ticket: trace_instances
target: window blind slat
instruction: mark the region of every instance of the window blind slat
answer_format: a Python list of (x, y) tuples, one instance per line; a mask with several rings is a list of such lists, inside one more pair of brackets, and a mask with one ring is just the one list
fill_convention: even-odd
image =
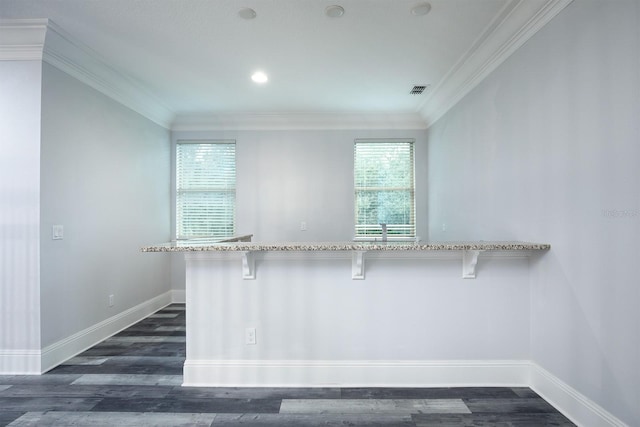
[(387, 223), (387, 232), (390, 237), (415, 237), (414, 153), (413, 140), (377, 140), (373, 141), (357, 140), (354, 145), (355, 230), (355, 237), (369, 237), (381, 235), (382, 231), (380, 224)]
[(177, 239), (203, 237), (227, 237), (235, 234), (235, 185), (236, 181), (235, 158), (235, 142), (198, 142), (189, 141), (176, 143), (176, 182), (177, 188), (176, 201)]

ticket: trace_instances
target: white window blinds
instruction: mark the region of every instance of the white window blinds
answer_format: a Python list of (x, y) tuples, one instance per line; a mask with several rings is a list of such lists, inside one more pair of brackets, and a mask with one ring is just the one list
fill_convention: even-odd
[(395, 237), (408, 238), (415, 237), (414, 165), (414, 140), (356, 140), (354, 146), (355, 204), (355, 238), (366, 238), (379, 237), (382, 233), (382, 228), (380, 224), (387, 224), (387, 233), (390, 240)]
[(176, 213), (177, 239), (205, 237), (227, 237), (235, 234), (235, 202), (236, 194), (235, 141), (208, 142), (198, 141), (179, 141), (176, 146)]

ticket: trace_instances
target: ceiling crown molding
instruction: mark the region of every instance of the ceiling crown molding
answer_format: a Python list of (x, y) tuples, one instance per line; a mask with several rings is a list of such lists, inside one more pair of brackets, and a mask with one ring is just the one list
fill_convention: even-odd
[(426, 129), (426, 124), (418, 113), (283, 113), (273, 114), (269, 113), (229, 114), (194, 114), (177, 116), (170, 128), (175, 131), (202, 131), (225, 130), (320, 130), (324, 129), (339, 130), (382, 129), (394, 129), (413, 130)]
[(199, 114), (178, 116), (161, 102), (139, 82), (110, 66), (98, 54), (47, 19), (25, 20), (0, 20), (0, 60), (42, 60), (70, 75), (164, 127), (176, 130), (220, 130), (224, 129), (253, 130), (284, 129), (423, 129), (434, 123), (474, 88), (539, 30), (569, 4), (573, 0), (548, 0), (544, 1), (508, 0), (502, 10), (442, 80), (435, 86), (415, 113), (326, 113), (232, 114)]
[(8, 20), (0, 19), (0, 60), (7, 61), (42, 60), (48, 20), (44, 19), (24, 19)]
[(108, 65), (97, 53), (64, 31), (52, 21), (47, 19), (36, 19), (32, 20), (0, 20), (0, 60), (41, 60), (53, 66), (158, 124), (168, 129), (176, 114), (165, 106), (138, 82)]
[(421, 115), (429, 127), (440, 118), (537, 32), (574, 0), (549, 0), (543, 3), (523, 0), (510, 0), (461, 59), (437, 86), (433, 88), (419, 109)]
[(155, 96), (150, 93), (137, 81), (113, 68), (100, 58), (98, 54), (63, 30), (53, 22), (49, 20), (43, 59), (44, 61), (88, 85), (158, 124), (168, 129), (175, 115), (171, 110), (163, 105)]

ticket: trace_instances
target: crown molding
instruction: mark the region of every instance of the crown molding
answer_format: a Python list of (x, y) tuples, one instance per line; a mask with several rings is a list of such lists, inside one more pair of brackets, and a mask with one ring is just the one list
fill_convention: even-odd
[(255, 113), (239, 114), (201, 114), (181, 115), (177, 116), (172, 124), (171, 129), (175, 131), (247, 130), (317, 130), (321, 129), (344, 130), (369, 129), (395, 129), (412, 130), (426, 129), (426, 123), (418, 113), (273, 113)]
[(523, 0), (510, 0), (463, 57), (454, 66), (445, 77), (431, 92), (419, 109), (420, 114), (429, 126), (433, 124), (455, 105), (493, 71), (560, 12), (574, 0), (549, 0), (542, 3)]
[(169, 128), (175, 114), (150, 93), (138, 82), (108, 65), (98, 54), (63, 30), (52, 21), (47, 19), (0, 20), (0, 60), (41, 60), (53, 66), (165, 128)]
[(44, 19), (22, 19), (10, 20), (0, 19), (0, 60), (7, 61), (42, 60), (48, 20)]
[(502, 10), (477, 39), (463, 57), (454, 65), (441, 82), (436, 85), (415, 113), (287, 113), (265, 114), (260, 113), (188, 114), (178, 116), (160, 101), (139, 82), (107, 64), (97, 53), (67, 33), (49, 19), (12, 20), (0, 20), (0, 60), (42, 60), (79, 80), (167, 129), (178, 130), (223, 130), (334, 129), (425, 129), (440, 118), (573, 0), (549, 0), (541, 2), (522, 0), (508, 0)]
[(165, 128), (169, 128), (175, 114), (139, 83), (129, 76), (115, 69), (106, 63), (98, 54), (63, 30), (53, 22), (49, 20), (45, 46), (44, 45), (43, 61), (57, 68)]

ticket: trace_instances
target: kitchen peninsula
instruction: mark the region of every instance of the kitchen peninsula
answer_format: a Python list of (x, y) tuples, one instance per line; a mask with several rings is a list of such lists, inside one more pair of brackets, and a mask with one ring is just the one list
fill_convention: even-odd
[(529, 262), (551, 248), (548, 244), (520, 242), (328, 242), (261, 243), (248, 241), (251, 235), (225, 242), (205, 240), (186, 241), (143, 247), (143, 252), (184, 252), (186, 262), (187, 354), (184, 369), (184, 386), (247, 386), (404, 385), (517, 384), (524, 381), (520, 360), (528, 359), (528, 339), (523, 340), (520, 328), (528, 332), (529, 286)]

